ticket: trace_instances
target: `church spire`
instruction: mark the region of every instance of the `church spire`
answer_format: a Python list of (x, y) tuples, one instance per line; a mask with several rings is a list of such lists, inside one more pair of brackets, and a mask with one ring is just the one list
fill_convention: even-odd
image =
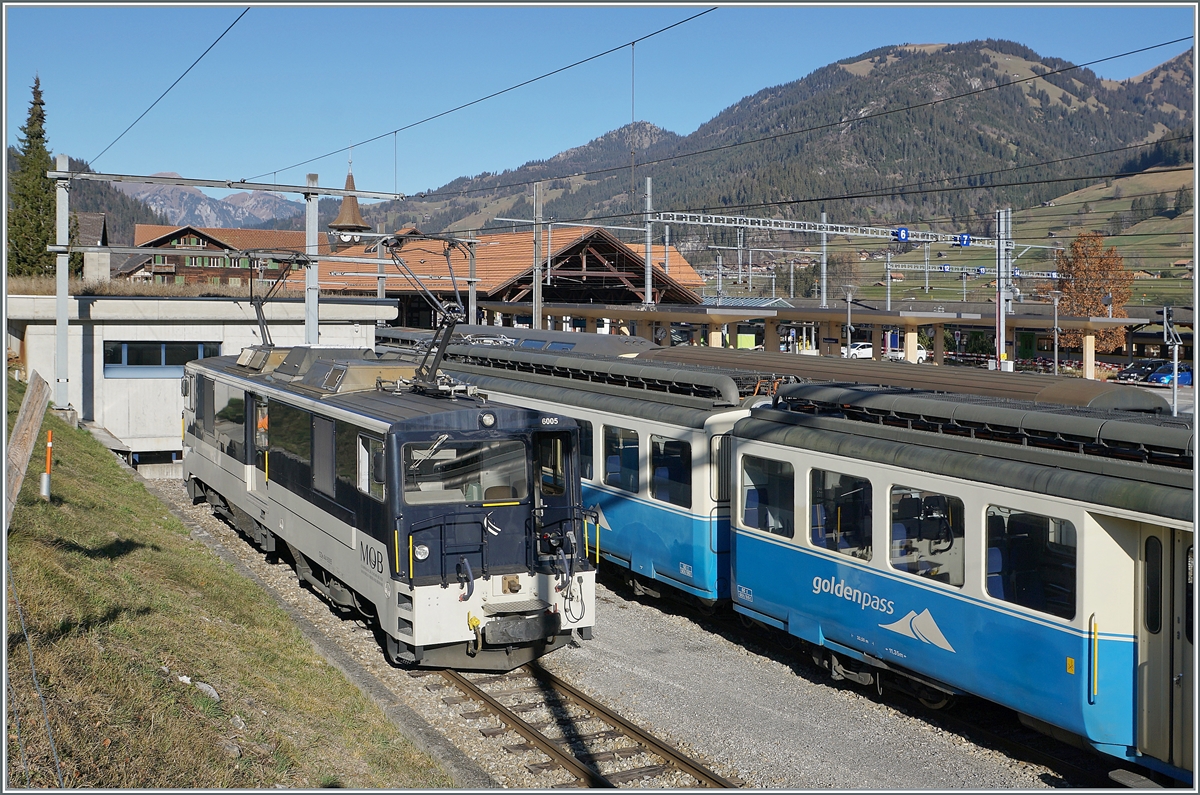
[[(344, 240), (358, 232), (370, 231), (370, 227), (362, 218), (356, 196), (351, 195), (343, 198), (339, 213), (336, 219), (328, 227), (341, 235)], [(351, 151), (345, 185), (345, 190), (356, 190), (352, 170), (352, 151)]]

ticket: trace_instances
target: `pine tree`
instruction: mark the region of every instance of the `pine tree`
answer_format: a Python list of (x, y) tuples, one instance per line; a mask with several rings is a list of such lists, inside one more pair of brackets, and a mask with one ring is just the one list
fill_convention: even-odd
[(1187, 185), (1179, 188), (1175, 196), (1174, 209), (1176, 216), (1184, 213), (1193, 208), (1193, 197), (1191, 189)]
[(54, 182), (44, 175), (53, 168), (47, 145), (45, 131), (45, 114), (39, 78), (35, 76), (27, 122), (20, 129), (16, 159), (16, 168), (10, 180), (8, 227), (8, 275), (40, 275), (54, 273), (55, 257), (45, 249), (55, 240), (56, 202)]
[[(1085, 231), (1076, 237), (1067, 251), (1058, 252), (1056, 266), (1060, 279), (1058, 288), (1062, 290), (1061, 311), (1068, 316), (1091, 317), (1105, 317), (1108, 309), (1103, 300), (1106, 295), (1111, 295), (1113, 318), (1128, 317), (1124, 308), (1132, 293), (1133, 274), (1124, 268), (1123, 260), (1113, 247), (1103, 249), (1104, 237), (1098, 232)], [(1111, 351), (1124, 343), (1124, 329), (1116, 328), (1096, 332), (1096, 350)], [(1068, 330), (1059, 337), (1067, 347), (1077, 348), (1082, 346), (1083, 332)]]

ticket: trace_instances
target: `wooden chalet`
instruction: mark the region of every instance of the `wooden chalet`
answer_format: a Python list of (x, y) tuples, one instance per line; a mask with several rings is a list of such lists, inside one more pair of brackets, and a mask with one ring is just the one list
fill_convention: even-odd
[[(132, 256), (118, 272), (119, 277), (160, 283), (248, 285), (251, 272), (249, 258), (240, 254), (250, 250), (305, 252), (305, 232), (301, 231), (212, 228), (137, 224), (135, 228), (135, 246), (154, 250), (151, 254)], [(326, 236), (319, 236), (319, 254), (329, 254), (330, 246)], [(274, 281), (271, 271), (279, 267), (272, 263), (267, 266), (264, 278)]]

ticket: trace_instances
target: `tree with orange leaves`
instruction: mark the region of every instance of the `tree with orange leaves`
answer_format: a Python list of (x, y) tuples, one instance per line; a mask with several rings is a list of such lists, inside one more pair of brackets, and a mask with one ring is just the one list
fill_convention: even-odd
[[(1132, 293), (1133, 274), (1124, 268), (1123, 259), (1112, 246), (1104, 250), (1104, 235), (1093, 231), (1085, 231), (1078, 235), (1067, 250), (1057, 252), (1055, 262), (1059, 278), (1058, 287), (1063, 293), (1060, 304), (1060, 313), (1068, 316), (1087, 317), (1108, 317), (1108, 307), (1104, 302), (1105, 295), (1111, 295), (1112, 317), (1117, 318), (1129, 317), (1124, 308)], [(1123, 345), (1125, 336), (1123, 329), (1115, 328), (1096, 332), (1096, 350), (1111, 351)], [(1078, 348), (1083, 345), (1083, 332), (1068, 329), (1059, 336), (1065, 347)]]

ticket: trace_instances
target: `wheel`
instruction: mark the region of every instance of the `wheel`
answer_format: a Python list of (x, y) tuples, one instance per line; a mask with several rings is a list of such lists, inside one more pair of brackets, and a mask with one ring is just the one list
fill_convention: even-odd
[(927, 691), (928, 695), (918, 697), (919, 702), (926, 707), (933, 710), (940, 710), (948, 708), (953, 702), (953, 696), (939, 691)]

